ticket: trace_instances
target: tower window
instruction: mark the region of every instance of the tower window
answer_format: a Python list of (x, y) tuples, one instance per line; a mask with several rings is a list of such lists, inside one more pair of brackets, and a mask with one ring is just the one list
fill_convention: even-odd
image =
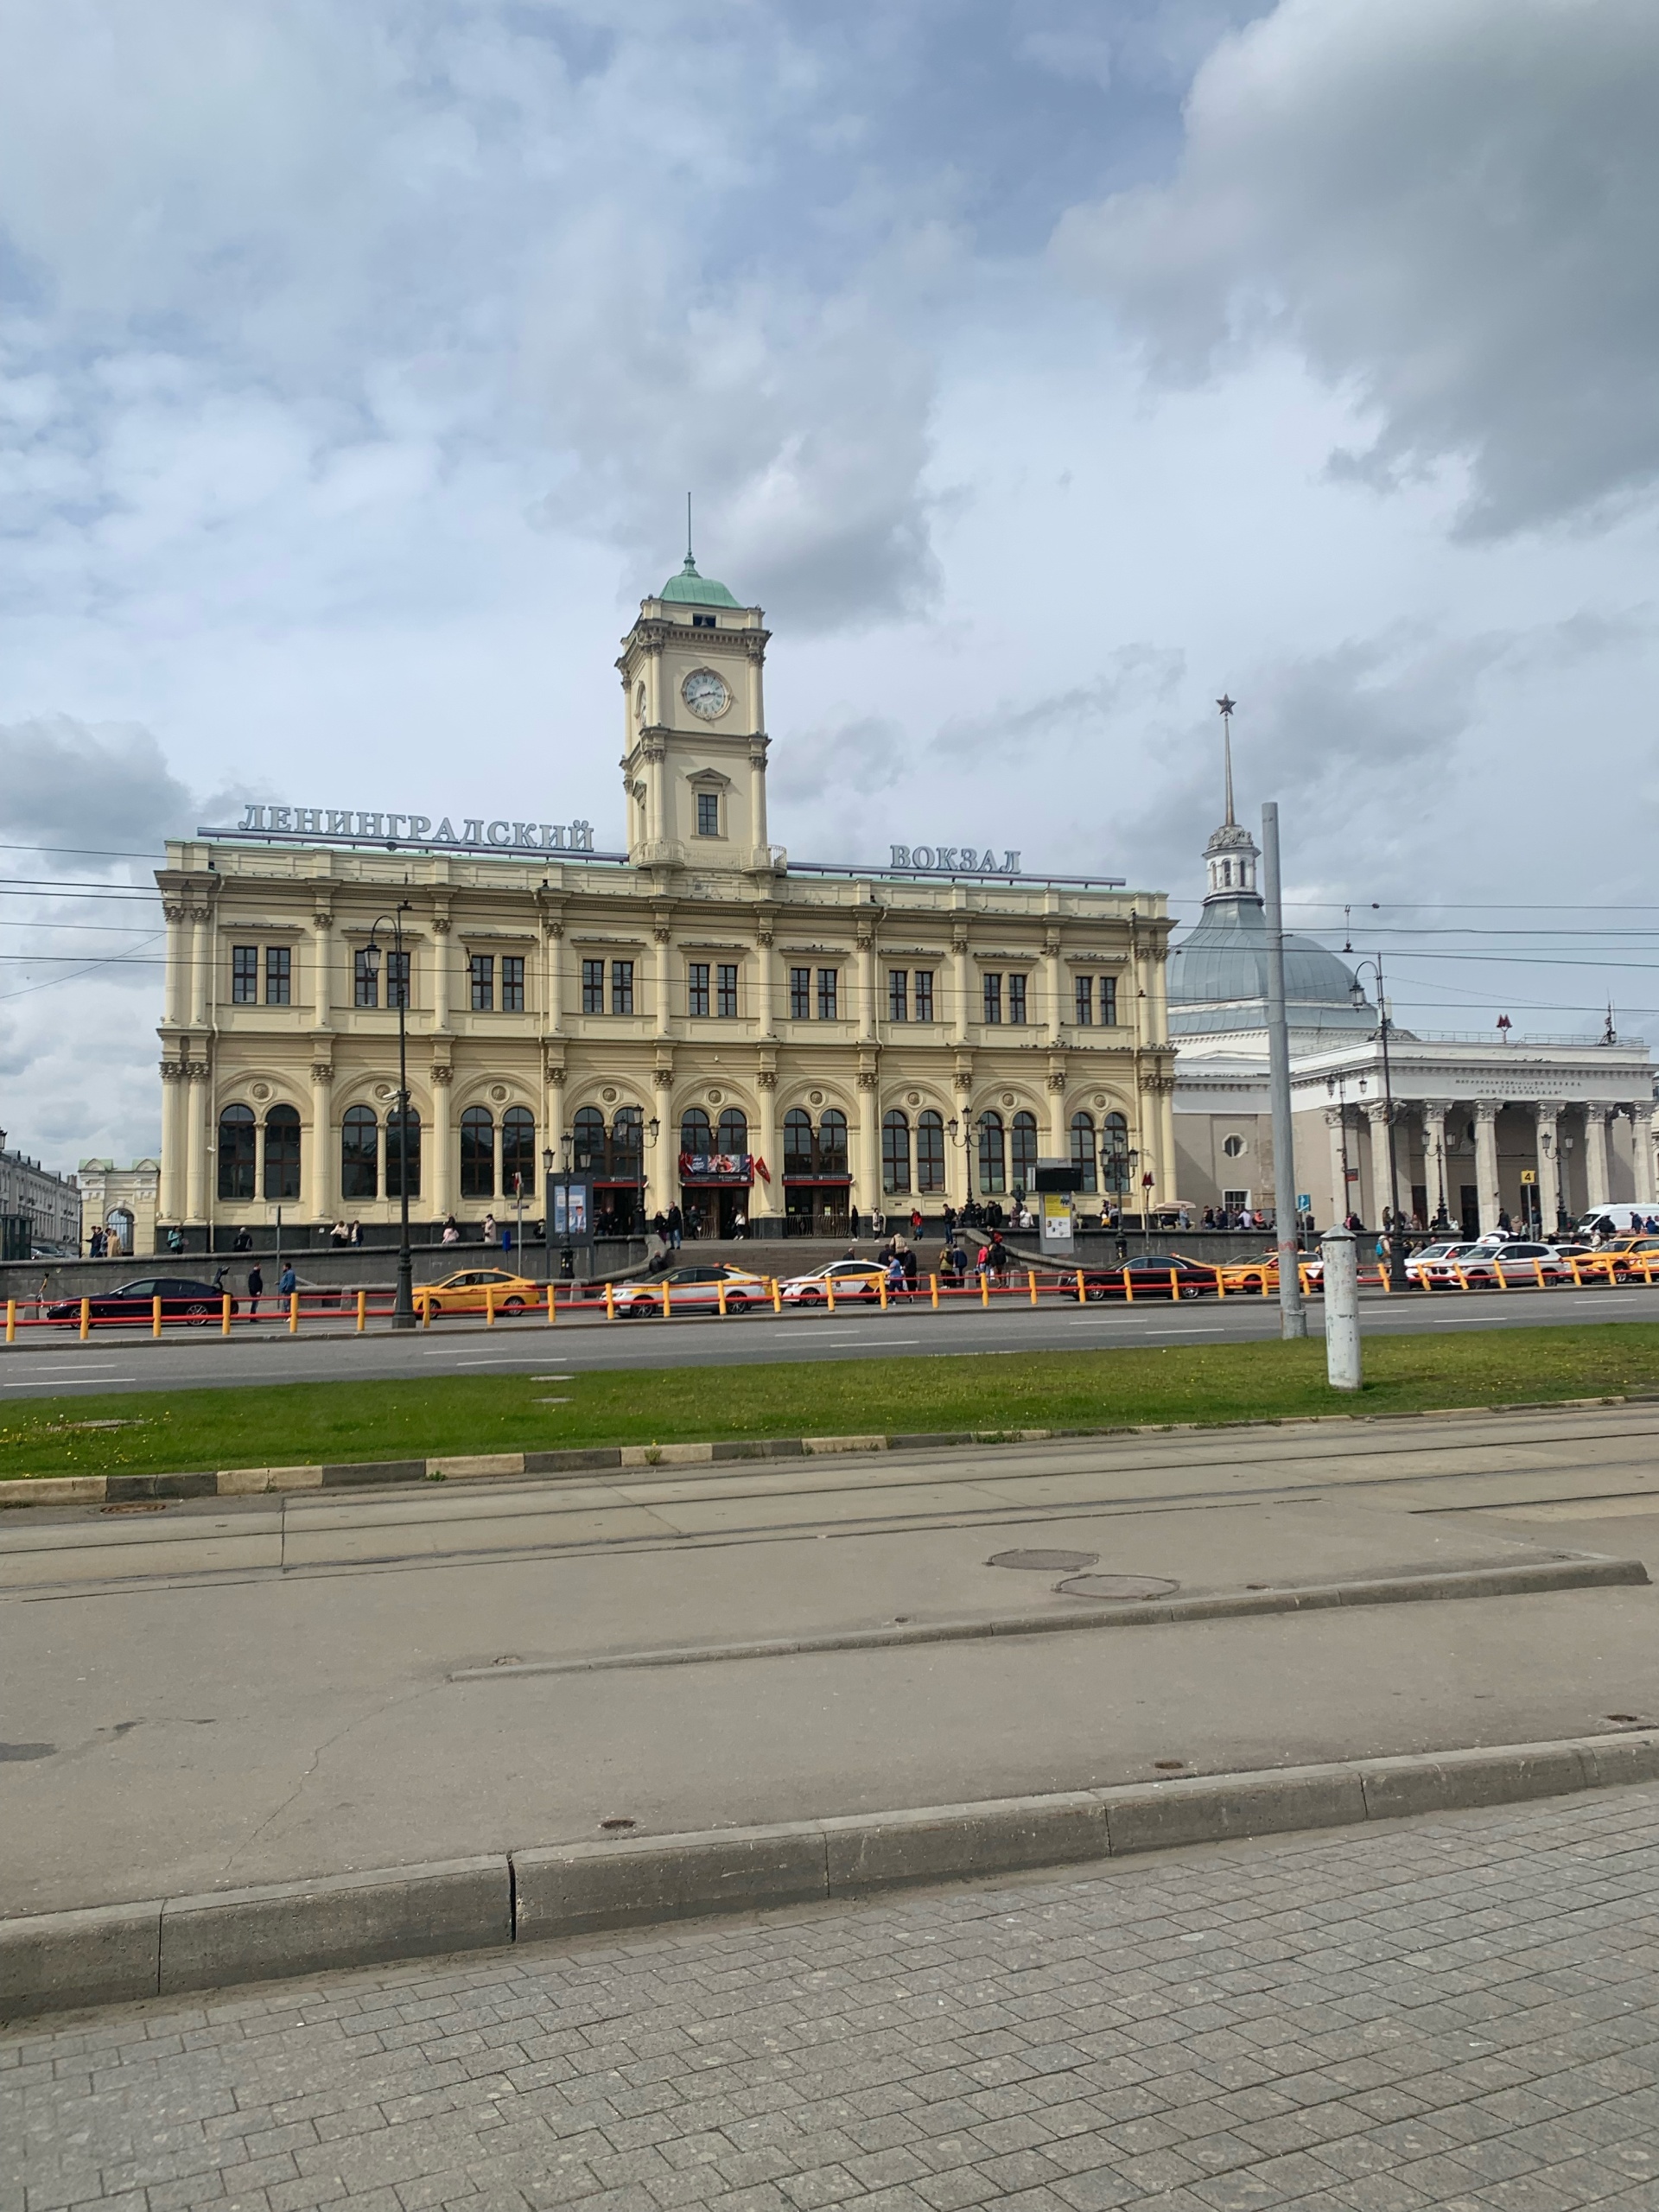
[(1230, 886), (1232, 881), (1232, 863), (1229, 861), (1224, 861), (1222, 864), (1222, 880), (1224, 886)]
[(711, 613), (694, 613), (691, 618), (692, 626), (702, 629), (715, 629), (717, 626), (717, 618)]
[(699, 791), (696, 795), (696, 833), (699, 836), (715, 837), (720, 836), (720, 795), (714, 791)]

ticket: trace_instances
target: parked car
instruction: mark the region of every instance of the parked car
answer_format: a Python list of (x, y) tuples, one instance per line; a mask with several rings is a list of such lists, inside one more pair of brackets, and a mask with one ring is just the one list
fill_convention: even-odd
[[(222, 1317), (225, 1292), (219, 1284), (198, 1280), (163, 1276), (134, 1280), (112, 1292), (92, 1296), (87, 1303), (91, 1323), (149, 1323), (153, 1318), (155, 1299), (161, 1298), (163, 1320), (183, 1320), (199, 1325)], [(54, 1301), (47, 1307), (47, 1319), (54, 1324), (79, 1326), (82, 1300), (75, 1298)], [(231, 1309), (233, 1317), (239, 1309), (233, 1297)]]
[[(1433, 1270), (1437, 1263), (1455, 1263), (1484, 1249), (1478, 1242), (1443, 1242), (1426, 1245), (1408, 1257), (1405, 1265), (1408, 1277), (1414, 1281), (1427, 1273), (1433, 1278)], [(1453, 1271), (1446, 1278), (1455, 1283), (1456, 1276)]]
[(1444, 1258), (1421, 1262), (1419, 1272), (1432, 1287), (1460, 1287), (1464, 1283), (1480, 1287), (1526, 1287), (1571, 1281), (1571, 1268), (1552, 1245), (1513, 1237), (1495, 1247), (1459, 1248)]
[(783, 1301), (807, 1306), (828, 1303), (829, 1285), (833, 1282), (836, 1299), (878, 1304), (887, 1270), (880, 1262), (843, 1257), (812, 1272), (787, 1280), (779, 1286)]
[(722, 1284), (725, 1291), (725, 1309), (728, 1314), (741, 1314), (770, 1302), (770, 1284), (765, 1277), (728, 1263), (681, 1266), (646, 1281), (630, 1282), (618, 1287), (614, 1293), (614, 1308), (618, 1317), (639, 1318), (663, 1313), (665, 1288), (670, 1315), (684, 1312), (718, 1310)]
[(499, 1315), (516, 1314), (545, 1304), (546, 1286), (499, 1268), (474, 1268), (459, 1271), (435, 1283), (414, 1287), (414, 1305), (423, 1319), (447, 1314), (486, 1313), (493, 1294), (493, 1309)]
[[(1659, 1273), (1659, 1236), (1643, 1236), (1618, 1238), (1611, 1248), (1613, 1276), (1619, 1281), (1646, 1281), (1650, 1271)], [(1605, 1247), (1600, 1257), (1610, 1256)]]
[(1151, 1255), (1133, 1258), (1125, 1268), (1105, 1270), (1084, 1269), (1084, 1295), (1092, 1301), (1126, 1297), (1125, 1276), (1134, 1300), (1164, 1298), (1183, 1299), (1216, 1294), (1217, 1268), (1176, 1255)]

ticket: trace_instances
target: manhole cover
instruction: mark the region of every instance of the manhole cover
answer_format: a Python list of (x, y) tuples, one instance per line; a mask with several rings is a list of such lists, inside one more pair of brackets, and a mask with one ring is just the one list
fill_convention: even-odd
[(1094, 1566), (1098, 1560), (1098, 1554), (1067, 1550), (1039, 1548), (1010, 1550), (993, 1555), (987, 1563), (992, 1567), (1045, 1572), (1077, 1572)]
[(1076, 1575), (1057, 1586), (1065, 1594), (1104, 1600), (1142, 1600), (1167, 1596), (1180, 1587), (1177, 1581), (1150, 1577), (1108, 1573)]
[(99, 1510), (101, 1514), (108, 1516), (121, 1516), (161, 1512), (166, 1510), (165, 1501), (127, 1501), (102, 1506)]

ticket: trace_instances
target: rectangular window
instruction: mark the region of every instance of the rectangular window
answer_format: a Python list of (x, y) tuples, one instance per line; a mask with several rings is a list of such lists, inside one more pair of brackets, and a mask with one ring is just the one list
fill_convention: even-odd
[(692, 626), (705, 629), (715, 629), (717, 626), (717, 619), (713, 613), (694, 613), (691, 618)]
[(266, 1004), (270, 1005), (286, 1005), (290, 1003), (292, 954), (287, 947), (267, 947), (266, 951)]
[(1102, 1026), (1116, 1026), (1118, 1020), (1117, 1001), (1117, 978), (1114, 976), (1104, 976), (1100, 979), (1100, 1020)]
[(238, 945), (232, 949), (232, 1003), (256, 1003), (257, 995), (258, 950), (257, 946)]
[(1224, 1207), (1230, 1212), (1241, 1212), (1249, 1206), (1249, 1192), (1243, 1190), (1224, 1190), (1222, 1195)]
[(612, 981), (612, 1012), (616, 1014), (632, 1014), (634, 1011), (634, 963), (631, 960), (613, 962), (611, 972)]
[(524, 956), (504, 956), (501, 963), (501, 1004), (503, 1012), (524, 1012), (525, 1005), (524, 992), (524, 975), (525, 961)]
[(918, 1022), (931, 1022), (934, 1019), (934, 976), (932, 971), (914, 971), (914, 1019)]
[(1091, 1026), (1093, 1018), (1093, 978), (1086, 975), (1079, 975), (1074, 977), (1075, 1021), (1077, 1026)]
[(733, 964), (719, 964), (716, 972), (716, 1013), (721, 1019), (734, 1019), (738, 1014), (738, 965)]
[(988, 1026), (1000, 1024), (1002, 1020), (1002, 976), (1000, 973), (988, 972), (982, 976), (983, 1020)]
[(386, 957), (386, 1004), (389, 1008), (409, 1007), (412, 1002), (410, 994), (410, 966), (412, 956), (410, 952), (392, 950)]
[(603, 1013), (605, 1008), (604, 992), (604, 962), (599, 959), (583, 959), (582, 965), (582, 1010), (584, 1014)]
[(696, 795), (696, 833), (699, 836), (715, 837), (720, 836), (719, 793), (711, 791), (699, 791)]
[(494, 956), (474, 955), (470, 957), (471, 1008), (475, 1011), (493, 1011), (494, 1004)]
[(820, 1020), (833, 1020), (837, 1019), (838, 971), (833, 969), (820, 969), (817, 972), (817, 1014)]
[(354, 955), (354, 1005), (359, 1007), (374, 1007), (378, 1006), (378, 971), (371, 963), (368, 950), (365, 948), (357, 950)]
[(1010, 974), (1007, 978), (1008, 997), (1008, 1020), (1011, 1024), (1022, 1025), (1027, 1020), (1027, 976), (1023, 974)]
[(688, 1014), (692, 1018), (707, 1018), (709, 1013), (709, 963), (690, 963), (688, 966)]
[(888, 971), (889, 1019), (896, 1022), (905, 1022), (909, 1019), (908, 973), (903, 969)]
[(805, 967), (791, 967), (790, 970), (790, 1014), (792, 1020), (810, 1019), (811, 970)]

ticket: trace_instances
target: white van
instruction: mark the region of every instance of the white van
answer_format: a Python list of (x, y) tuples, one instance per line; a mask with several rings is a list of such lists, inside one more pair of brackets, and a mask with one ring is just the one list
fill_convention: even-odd
[(1580, 1217), (1576, 1225), (1576, 1236), (1587, 1240), (1599, 1232), (1609, 1237), (1641, 1232), (1649, 1218), (1659, 1213), (1659, 1208), (1621, 1202), (1606, 1204), (1588, 1211)]

